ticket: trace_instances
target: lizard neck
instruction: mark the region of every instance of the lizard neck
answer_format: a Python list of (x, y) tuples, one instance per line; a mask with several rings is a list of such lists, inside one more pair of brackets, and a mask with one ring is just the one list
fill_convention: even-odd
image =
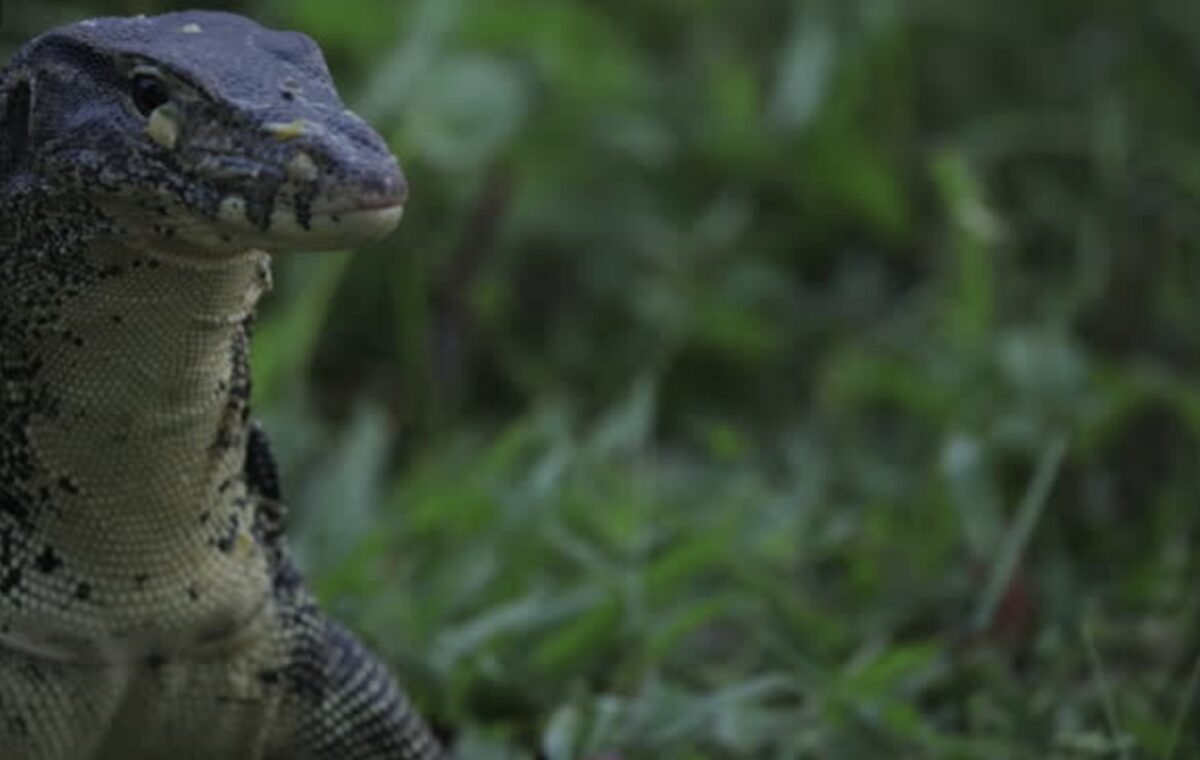
[[(7, 262), (19, 301), (4, 292), (0, 308), (0, 376), (13, 413), (0, 420), (0, 546), (0, 633), (44, 654), (104, 659), (155, 654), (227, 636), (258, 609), (267, 580), (266, 557), (252, 534), (254, 507), (243, 476), (248, 395), (248, 324), (258, 297), (270, 286), (267, 255), (254, 252), (202, 265), (130, 243), (98, 240), (72, 255), (49, 254), (22, 276), (20, 263)], [(48, 600), (46, 605), (18, 604), (21, 597)]]

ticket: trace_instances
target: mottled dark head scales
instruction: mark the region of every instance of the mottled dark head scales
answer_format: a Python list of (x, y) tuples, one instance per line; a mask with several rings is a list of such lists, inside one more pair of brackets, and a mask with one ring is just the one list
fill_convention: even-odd
[[(0, 76), (0, 188), (15, 205), (20, 192), (80, 198), (100, 210), (111, 228), (173, 241), (180, 247), (232, 255), (239, 246), (269, 250), (312, 250), (343, 245), (357, 227), (366, 239), (381, 235), (399, 216), (353, 214), (402, 206), (407, 188), (385, 140), (341, 102), (318, 45), (304, 34), (272, 30), (229, 13), (192, 11), (154, 17), (93, 19), (48, 31), (25, 46)], [(7, 226), (27, 239), (26, 218), (13, 212)]]
[[(278, 94), (275, 82), (291, 74), (309, 102), (339, 109), (343, 108), (320, 49), (312, 39), (303, 33), (270, 29), (242, 16), (217, 11), (184, 11), (149, 17), (91, 19), (49, 31), (37, 38), (23, 49), (21, 58), (34, 59), (45, 45), (77, 45), (86, 49), (101, 50), (150, 59), (206, 91), (230, 101), (263, 104)], [(262, 73), (265, 64), (276, 74), (264, 80)], [(280, 71), (281, 65), (291, 71)]]

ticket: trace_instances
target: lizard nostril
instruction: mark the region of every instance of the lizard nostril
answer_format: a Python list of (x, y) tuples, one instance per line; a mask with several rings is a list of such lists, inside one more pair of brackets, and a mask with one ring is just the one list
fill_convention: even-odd
[(364, 188), (369, 195), (378, 199), (381, 205), (393, 205), (406, 203), (408, 195), (408, 187), (404, 177), (399, 168), (393, 165), (392, 170), (385, 173), (377, 173), (367, 178), (364, 182)]

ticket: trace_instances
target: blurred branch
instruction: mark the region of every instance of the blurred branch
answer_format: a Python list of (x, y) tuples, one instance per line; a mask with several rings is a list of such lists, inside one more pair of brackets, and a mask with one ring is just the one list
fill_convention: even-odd
[(458, 398), (466, 367), (470, 336), (475, 331), (468, 296), (495, 249), (498, 234), (511, 203), (513, 192), (513, 178), (506, 167), (497, 164), (492, 166), (485, 178), (454, 253), (444, 271), (432, 290), (433, 312), (433, 333), (430, 351), (431, 383), (443, 404), (447, 395)]

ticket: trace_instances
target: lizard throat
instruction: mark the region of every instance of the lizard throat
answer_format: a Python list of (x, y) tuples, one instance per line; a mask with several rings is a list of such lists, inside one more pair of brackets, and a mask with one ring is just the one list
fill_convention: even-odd
[[(41, 401), (25, 410), (19, 434), (0, 439), (5, 460), (25, 462), (24, 468), (2, 474), (10, 510), (0, 509), (0, 531), (9, 533), (12, 550), (0, 558), (0, 630), (60, 656), (130, 655), (183, 648), (229, 635), (261, 605), (267, 574), (264, 553), (251, 534), (255, 509), (243, 478), (248, 397), (247, 324), (259, 295), (270, 286), (267, 256), (256, 252), (199, 267), (111, 245), (92, 244), (71, 280), (86, 279), (86, 287), (60, 288), (39, 326), (21, 330), (22, 347), (7, 339), (4, 353), (30, 358), (18, 396)], [(31, 607), (13, 600), (39, 598), (48, 603)], [(161, 612), (165, 609), (181, 610), (166, 623)], [(28, 277), (49, 276), (47, 268)]]

